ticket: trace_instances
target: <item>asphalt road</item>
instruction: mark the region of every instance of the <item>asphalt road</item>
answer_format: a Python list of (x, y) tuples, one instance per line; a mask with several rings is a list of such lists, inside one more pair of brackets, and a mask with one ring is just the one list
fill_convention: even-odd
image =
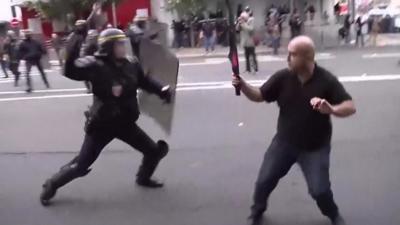
[[(87, 177), (80, 179), (61, 189), (50, 208), (41, 207), (38, 199), (42, 182), (79, 151), (83, 136), (83, 113), (92, 98), (86, 95), (83, 84), (65, 79), (55, 67), (48, 73), (52, 86), (52, 90), (44, 90), (39, 76), (34, 76), (36, 89), (42, 91), (28, 95), (23, 93), (24, 87), (14, 88), (11, 80), (0, 80), (0, 225), (128, 224), (143, 225), (223, 225), (244, 224), (249, 211), (254, 182), (264, 153), (275, 132), (278, 110), (275, 104), (254, 104), (241, 97), (235, 97), (233, 89), (229, 86), (230, 72), (229, 65), (223, 58), (182, 60), (172, 136), (167, 137), (150, 118), (143, 116), (138, 123), (155, 139), (165, 138), (171, 145), (170, 155), (162, 162), (156, 176), (167, 183), (163, 190), (151, 191), (134, 186), (134, 178), (141, 156), (125, 144), (115, 141), (108, 146), (93, 167), (93, 172)], [(400, 56), (397, 49), (370, 49), (366, 50), (334, 50), (318, 53), (318, 63), (334, 72), (353, 96), (358, 109), (357, 115), (347, 119), (334, 119), (334, 132), (331, 162), (331, 173), (334, 194), (342, 212), (350, 225), (400, 225), (400, 166), (399, 133), (400, 119), (400, 68), (397, 63)], [(330, 223), (319, 212), (315, 204), (308, 195), (304, 180), (297, 165), (278, 186), (271, 198), (266, 224), (279, 225), (321, 225)], [(275, 71), (285, 66), (285, 56), (278, 57), (260, 56), (260, 72), (256, 75), (243, 75), (258, 85)]]

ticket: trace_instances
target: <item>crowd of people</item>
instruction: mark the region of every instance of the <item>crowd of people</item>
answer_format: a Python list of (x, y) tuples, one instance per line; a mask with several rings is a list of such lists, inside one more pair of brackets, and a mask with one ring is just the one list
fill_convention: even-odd
[(173, 47), (177, 48), (186, 47), (200, 47), (202, 44), (210, 50), (212, 50), (214, 46), (218, 44), (224, 46), (228, 46), (228, 24), (226, 19), (223, 14), (222, 10), (218, 10), (215, 14), (210, 12), (208, 18), (206, 18), (202, 15), (194, 16), (190, 16), (190, 19), (178, 20), (172, 20), (172, 27), (174, 35)]
[[(353, 21), (350, 15), (345, 15), (343, 25), (338, 32), (339, 38), (347, 44), (349, 44), (352, 38), (353, 33), (355, 37), (355, 46), (363, 47), (367, 41), (373, 46), (377, 46), (378, 37), (380, 33), (386, 33), (390, 32), (390, 18), (384, 17), (373, 16), (367, 17), (359, 15)], [(366, 36), (368, 36), (368, 40), (366, 40)]]
[(1, 66), (6, 79), (9, 77), (8, 72), (9, 70), (14, 76), (14, 85), (15, 87), (19, 86), (19, 81), (21, 73), (19, 70), (20, 62), (23, 61), (25, 62), (25, 69), (26, 83), (27, 87), (26, 92), (31, 93), (33, 89), (31, 78), (31, 70), (33, 66), (37, 67), (38, 71), (39, 71), (44, 83), (47, 88), (50, 88), (50, 85), (41, 60), (44, 55), (47, 55), (47, 50), (45, 46), (40, 42), (34, 39), (30, 30), (22, 30), (22, 36), (18, 37), (14, 31), (9, 30), (6, 37), (2, 37), (0, 40), (0, 54)]
[[(305, 20), (313, 21), (315, 16), (316, 10), (312, 4), (303, 6), (304, 11), (294, 8), (292, 13), (286, 3), (279, 6), (273, 4), (265, 9), (264, 27), (260, 30), (256, 29), (253, 13), (249, 6), (244, 7), (239, 5), (237, 11), (237, 30), (240, 43), (244, 49), (246, 57), (247, 71), (251, 71), (251, 65), (257, 71), (256, 48), (260, 43), (268, 46), (273, 49), (273, 54), (277, 54), (281, 44), (284, 23), (288, 24), (290, 31), (290, 38), (292, 39), (304, 33), (304, 28)], [(198, 47), (203, 46), (206, 54), (214, 51), (217, 45), (228, 46), (228, 33), (229, 25), (226, 16), (222, 10), (217, 10), (215, 13), (209, 12), (206, 19), (204, 15), (190, 16), (185, 19), (172, 21), (172, 27), (174, 34), (173, 47), (177, 48), (186, 47)], [(31, 92), (33, 88), (30, 74), (32, 66), (36, 66), (40, 73), (46, 86), (50, 87), (49, 82), (43, 69), (41, 62), (41, 58), (48, 53), (43, 43), (39, 42), (32, 38), (32, 34), (27, 30), (22, 32), (22, 37), (18, 37), (13, 31), (9, 32), (6, 37), (0, 39), (0, 65), (5, 78), (9, 77), (10, 71), (15, 77), (15, 86), (18, 86), (20, 77), (19, 66), (21, 61), (25, 61), (27, 86), (26, 92)], [(366, 41), (366, 35), (368, 35), (370, 44), (376, 46), (379, 33), (389, 32), (392, 21), (386, 17), (371, 17), (357, 16), (355, 20), (352, 20), (350, 15), (340, 16), (340, 7), (337, 3), (333, 9), (335, 14), (337, 23), (343, 23), (338, 32), (338, 37), (346, 43), (350, 43), (353, 34), (356, 40), (355, 46), (364, 46)], [(63, 50), (65, 46), (65, 38), (54, 33), (51, 38), (51, 45), (55, 52), (60, 65), (64, 65), (64, 57)], [(95, 51), (94, 44), (100, 31), (110, 27), (106, 23), (102, 29), (90, 29), (87, 42), (93, 44), (88, 44), (89, 48), (85, 54), (93, 54)], [(138, 26), (133, 26), (139, 21), (134, 21), (125, 30), (127, 33)], [(91, 91), (89, 85), (87, 90)]]
[[(204, 15), (192, 16), (188, 16), (189, 19), (179, 20), (173, 20), (171, 29), (173, 29), (174, 36), (173, 41), (173, 47), (177, 48), (186, 47), (197, 47), (204, 46), (206, 54), (213, 51), (216, 45), (228, 46), (228, 31), (229, 27), (227, 19), (222, 10), (217, 10), (215, 14), (210, 12), (208, 18), (205, 18)], [(251, 38), (256, 46), (260, 44), (263, 44), (273, 48), (274, 54), (278, 54), (278, 50), (280, 46), (280, 42), (283, 30), (283, 23), (288, 22), (291, 33), (291, 39), (302, 34), (304, 21), (302, 14), (296, 9), (291, 13), (289, 8), (285, 3), (278, 7), (273, 4), (266, 8), (265, 12), (264, 25), (263, 29), (257, 29), (254, 26), (254, 18), (253, 13), (249, 6), (243, 7), (243, 5), (239, 3), (236, 16), (237, 21), (241, 20), (245, 17), (243, 13), (247, 13), (252, 22), (253, 27), (250, 33)], [(306, 7), (305, 14), (309, 15), (310, 20), (314, 20), (315, 8), (312, 4)], [(240, 33), (240, 27), (238, 27), (237, 32)]]
[[(63, 68), (65, 64), (65, 59), (68, 48), (67, 43), (74, 33), (80, 31), (85, 32), (85, 35), (80, 35), (85, 38), (79, 41), (83, 44), (80, 50), (80, 56), (94, 55), (98, 49), (98, 37), (101, 32), (106, 29), (113, 28), (111, 24), (106, 23), (100, 26), (96, 26), (94, 20), (95, 14), (92, 12), (87, 21), (85, 20), (77, 20), (72, 31), (69, 36), (63, 36), (53, 32), (48, 43), (34, 37), (31, 30), (28, 29), (17, 32), (13, 30), (8, 30), (5, 36), (0, 38), (0, 65), (5, 78), (9, 78), (10, 71), (14, 76), (14, 86), (18, 88), (21, 75), (20, 69), (20, 65), (25, 66), (24, 74), (26, 78), (26, 92), (29, 93), (33, 92), (33, 87), (31, 75), (32, 67), (36, 67), (40, 74), (46, 87), (51, 88), (44, 69), (44, 56), (49, 56), (49, 46), (53, 49), (57, 58), (60, 67)], [(144, 35), (144, 31), (148, 18), (144, 17), (136, 16), (127, 28), (123, 30), (125, 34), (131, 37), (131, 40), (135, 40)], [(138, 55), (138, 43), (132, 42), (133, 49)], [(92, 90), (90, 82), (84, 82), (90, 94)], [(122, 30), (121, 26), (117, 26), (120, 30)]]

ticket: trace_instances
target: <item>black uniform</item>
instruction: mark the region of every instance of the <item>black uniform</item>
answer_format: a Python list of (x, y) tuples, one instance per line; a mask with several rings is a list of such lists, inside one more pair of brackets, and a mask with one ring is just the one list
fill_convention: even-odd
[(139, 59), (140, 55), (140, 42), (144, 35), (144, 32), (142, 28), (135, 24), (135, 25), (128, 29), (127, 34), (128, 38), (129, 37), (133, 51), (133, 52)]
[[(93, 103), (87, 115), (87, 120), (85, 126), (86, 135), (79, 156), (75, 158), (72, 162), (61, 168), (61, 170), (45, 183), (43, 192), (41, 196), (41, 201), (43, 205), (47, 205), (49, 200), (54, 196), (57, 189), (78, 177), (85, 176), (90, 170), (89, 168), (99, 155), (104, 147), (115, 138), (120, 139), (139, 151), (144, 155), (142, 163), (137, 174), (137, 184), (148, 187), (160, 187), (163, 185), (150, 179), (161, 159), (166, 156), (168, 149), (168, 145), (163, 141), (155, 142), (135, 123), (139, 117), (139, 111), (137, 99), (137, 91), (139, 88), (158, 95), (163, 99), (168, 100), (170, 97), (170, 91), (163, 89), (163, 86), (149, 77), (144, 76), (142, 69), (136, 59), (131, 60), (125, 59), (117, 60), (110, 56), (111, 53), (105, 55), (104, 50), (107, 46), (110, 50), (114, 47), (112, 41), (101, 46), (97, 56), (87, 56), (79, 59), (80, 41), (73, 43), (69, 43), (70, 46), (65, 66), (65, 76), (71, 79), (79, 81), (90, 81), (92, 85), (94, 94)], [(112, 36), (113, 32), (120, 36), (122, 31), (115, 29), (106, 29), (100, 36)], [(70, 40), (82, 40), (79, 38), (74, 38)]]
[(20, 62), (18, 54), (18, 50), (19, 44), (17, 39), (13, 38), (12, 38), (7, 41), (4, 47), (5, 54), (9, 55), (8, 56), (9, 64), (9, 68), (14, 75), (15, 77), (15, 81), (14, 85), (17, 86), (18, 86), (18, 82), (20, 77), (19, 66)]
[(32, 66), (36, 66), (38, 69), (47, 88), (51, 87), (50, 86), (45, 73), (43, 69), (43, 67), (40, 61), (42, 57), (42, 55), (46, 54), (46, 50), (45, 50), (43, 45), (37, 41), (31, 38), (26, 38), (21, 44), (19, 50), (20, 59), (25, 60), (26, 62), (26, 68), (27, 84), (28, 88), (27, 90), (28, 92), (32, 91), (32, 86), (30, 77), (30, 73)]
[[(97, 37), (99, 35), (94, 36), (90, 36), (90, 34), (86, 39), (84, 44), (82, 48), (81, 56), (94, 56), (95, 54), (98, 50)], [(91, 93), (91, 86), (89, 81), (85, 81), (85, 85), (88, 91), (88, 93)]]

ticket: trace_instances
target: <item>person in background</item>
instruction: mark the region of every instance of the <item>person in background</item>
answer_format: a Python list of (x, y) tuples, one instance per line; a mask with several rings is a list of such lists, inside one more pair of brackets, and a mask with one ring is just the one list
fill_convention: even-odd
[(350, 43), (351, 37), (351, 26), (352, 24), (351, 17), (348, 13), (345, 17), (344, 23), (343, 27), (345, 32), (345, 42), (346, 44)]
[(35, 66), (37, 67), (40, 73), (44, 83), (47, 88), (51, 88), (41, 62), (41, 59), (43, 55), (47, 54), (47, 52), (44, 45), (38, 41), (33, 39), (31, 30), (25, 30), (24, 32), (25, 38), (22, 42), (19, 49), (19, 55), (21, 60), (25, 60), (26, 64), (27, 91), (25, 92), (29, 93), (32, 92), (32, 84), (30, 75), (32, 67)]
[(243, 12), (239, 18), (238, 21), (236, 29), (240, 31), (240, 38), (241, 44), (243, 47), (245, 51), (246, 65), (246, 71), (251, 74), (251, 65), (255, 66), (254, 67), (254, 73), (258, 72), (258, 66), (256, 54), (255, 49), (255, 45), (254, 36), (255, 32), (254, 21), (254, 17), (250, 16), (247, 12)]
[(273, 53), (274, 55), (278, 55), (278, 50), (280, 46), (280, 41), (281, 35), (280, 31), (279, 22), (278, 23), (279, 18), (275, 17), (277, 18), (274, 18), (275, 21), (273, 26), (272, 29), (272, 41)]
[(313, 6), (315, 5), (310, 4), (312, 5), (309, 5), (307, 10), (309, 14), (310, 22), (311, 20), (311, 25), (314, 25), (314, 19), (316, 11), (315, 7)]
[(295, 8), (292, 14), (290, 19), (289, 24), (291, 31), (291, 37), (292, 39), (300, 35), (301, 35), (302, 25), (303, 27), (303, 22), (297, 9)]
[(172, 28), (174, 32), (174, 41), (173, 45), (178, 49), (180, 49), (183, 45), (183, 38), (184, 26), (182, 22), (183, 21), (177, 21), (173, 20)]
[(63, 58), (61, 53), (63, 45), (62, 39), (55, 33), (52, 34), (51, 42), (52, 46), (55, 51), (57, 57), (59, 61), (59, 64), (62, 68), (63, 66)]
[(17, 36), (14, 31), (9, 30), (7, 33), (7, 40), (4, 46), (4, 50), (5, 56), (8, 62), (10, 71), (12, 72), (15, 78), (14, 85), (16, 87), (18, 86), (18, 82), (20, 77), (19, 67), (20, 63), (19, 54), (18, 56), (19, 46), (19, 42)]
[(138, 57), (140, 60), (140, 42), (144, 35), (147, 28), (148, 21), (148, 17), (146, 16), (142, 16), (136, 15), (133, 21), (134, 21), (133, 25), (132, 25), (126, 33), (126, 34), (130, 40), (133, 52), (137, 58)]
[(378, 36), (381, 30), (380, 25), (380, 20), (378, 18), (374, 18), (372, 23), (371, 34), (370, 32), (372, 46), (376, 47), (377, 46)]
[(202, 30), (204, 41), (204, 45), (206, 53), (207, 55), (211, 49), (212, 53), (215, 49), (216, 28), (216, 27), (210, 20), (205, 21), (202, 26)]
[(362, 31), (363, 29), (364, 24), (365, 24), (362, 20), (362, 16), (358, 16), (355, 23), (356, 40), (355, 45), (356, 47), (361, 46), (359, 47), (364, 47), (364, 35)]
[(340, 14), (341, 8), (339, 0), (334, 6), (334, 13), (336, 21), (335, 20), (336, 24), (339, 24), (340, 20)]
[(2, 70), (4, 74), (4, 78), (8, 78), (9, 77), (7, 71), (7, 60), (5, 60), (4, 47), (6, 40), (6, 38), (4, 37), (0, 37), (0, 65)]
[(324, 25), (328, 25), (329, 23), (329, 16), (327, 11), (325, 10), (323, 13), (323, 19)]

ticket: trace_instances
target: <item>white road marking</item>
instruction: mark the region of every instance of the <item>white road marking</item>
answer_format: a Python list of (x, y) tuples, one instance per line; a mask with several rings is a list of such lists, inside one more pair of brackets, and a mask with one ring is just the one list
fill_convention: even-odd
[[(225, 58), (207, 58), (202, 62), (182, 63), (179, 65), (183, 67), (189, 66), (193, 66), (214, 65), (218, 65), (226, 63), (230, 62), (229, 61), (227, 57)], [(261, 56), (260, 54), (257, 58), (258, 62), (286, 62), (288, 57), (284, 56), (262, 55)], [(325, 60), (334, 59), (337, 57), (329, 53), (319, 53), (315, 56), (317, 61), (321, 60)], [(239, 61), (241, 62), (245, 62), (245, 58), (243, 57), (239, 57)]]
[[(5, 83), (13, 83), (15, 79), (14, 75), (10, 73), (8, 78), (0, 78), (0, 84)], [(26, 72), (24, 71), (19, 71), (21, 72), (20, 79), (20, 83), (21, 81), (26, 79)], [(40, 71), (32, 71), (30, 75), (32, 77), (41, 76), (39, 72)], [(51, 73), (55, 70), (50, 69), (52, 70), (45, 70), (45, 73)], [(48, 77), (53, 75), (46, 74)]]
[[(177, 85), (177, 92), (186, 91), (211, 90), (227, 89), (231, 89), (232, 87), (231, 81), (223, 81), (219, 82), (210, 82), (188, 83), (181, 83)], [(356, 82), (379, 81), (383, 81), (400, 80), (400, 74), (388, 74), (386, 75), (350, 76), (345, 76), (339, 77), (339, 81), (344, 82)], [(78, 93), (80, 94), (67, 94), (55, 95), (35, 96), (31, 96), (27, 95), (23, 97), (0, 98), (0, 102), (22, 101), (31, 100), (53, 99), (60, 98), (71, 98), (84, 97), (91, 96), (91, 94)], [(42, 90), (38, 90), (34, 93), (40, 93), (73, 92), (82, 92), (87, 90), (84, 88), (76, 88), (74, 89), (62, 89)], [(258, 87), (262, 85), (266, 80), (249, 80), (248, 83)], [(19, 91), (11, 91), (7, 92), (0, 92), (0, 95), (25, 94), (25, 92)]]
[(70, 95), (60, 95), (44, 96), (26, 97), (7, 98), (4, 98), (0, 99), (0, 102), (20, 101), (29, 100), (34, 100), (47, 99), (64, 98), (71, 98), (82, 97), (91, 96), (91, 94), (72, 94)]
[[(76, 88), (72, 89), (55, 89), (39, 90), (35, 90), (31, 92), (33, 93), (47, 93), (64, 92), (76, 92), (87, 91), (87, 89), (85, 88)], [(3, 92), (0, 92), (0, 95), (11, 95), (22, 94), (26, 94), (26, 92), (24, 91), (7, 91)]]
[[(0, 80), (0, 84), (5, 83), (13, 83), (15, 79), (14, 76), (15, 75), (10, 75), (12, 76), (8, 75), (11, 77), (7, 78), (1, 78)], [(22, 83), (23, 82), (25, 81), (26, 77), (22, 72), (19, 80), (20, 83), (22, 79)], [(31, 77), (41, 76), (40, 75), (39, 73), (31, 73)]]
[(387, 75), (377, 75), (359, 76), (347, 76), (339, 77), (339, 80), (342, 82), (356, 82), (375, 81), (381, 81), (396, 80), (400, 80), (400, 74), (389, 74)]
[(400, 53), (375, 53), (371, 54), (366, 54), (361, 57), (367, 59), (370, 58), (400, 58)]

